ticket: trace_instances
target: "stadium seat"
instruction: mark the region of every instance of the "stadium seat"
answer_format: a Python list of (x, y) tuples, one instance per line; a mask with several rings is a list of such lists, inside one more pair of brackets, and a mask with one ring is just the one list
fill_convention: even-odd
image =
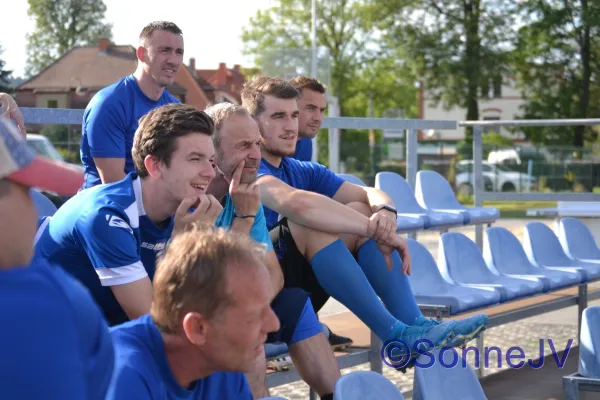
[(586, 282), (595, 278), (600, 277), (600, 265), (574, 260), (568, 257), (564, 251), (557, 236), (552, 229), (545, 224), (540, 222), (528, 222), (525, 227), (522, 242), (523, 247), (531, 263), (540, 267), (546, 268), (579, 272), (582, 276), (582, 282)]
[(438, 348), (431, 351), (430, 355), (421, 355), (417, 361), (418, 365), (415, 369), (413, 388), (413, 400), (446, 400), (450, 399), (471, 400), (483, 400), (487, 399), (479, 381), (472, 369), (466, 362), (462, 350), (456, 349), (442, 351)]
[(504, 276), (523, 277), (534, 277), (540, 280), (544, 285), (544, 291), (552, 290), (567, 286), (575, 285), (582, 281), (582, 276), (577, 272), (551, 270), (538, 267), (531, 264), (521, 244), (515, 235), (504, 227), (491, 227), (486, 230), (483, 251), (483, 256), (489, 268), (494, 269), (500, 274)]
[(363, 186), (367, 186), (361, 179), (351, 174), (345, 174), (339, 173), (338, 176), (346, 181), (353, 183), (357, 185)]
[(449, 282), (444, 279), (439, 270), (432, 255), (422, 244), (417, 241), (412, 239), (408, 239), (408, 243), (413, 267), (412, 274), (409, 278), (416, 300), (418, 304), (435, 305), (444, 305), (449, 306), (451, 315), (482, 307), (499, 303), (500, 299), (500, 293), (492, 288), (471, 288), (457, 285)]
[(438, 266), (443, 276), (448, 278), (463, 286), (479, 288), (495, 288), (500, 294), (500, 301), (502, 302), (543, 292), (544, 287), (541, 281), (534, 278), (529, 279), (500, 276), (489, 269), (477, 245), (464, 234), (456, 232), (448, 232), (441, 235), (438, 258)]
[(593, 261), (600, 262), (600, 251), (592, 234), (586, 225), (577, 218), (569, 217), (565, 217), (560, 220), (558, 226), (558, 237), (565, 253), (572, 259), (580, 261)]
[(458, 214), (462, 216), (464, 220), (464, 224), (489, 224), (495, 222), (500, 216), (499, 210), (494, 208), (478, 207), (466, 207), (458, 202), (450, 185), (444, 177), (435, 171), (419, 171), (417, 175), (415, 191), (415, 196), (420, 206), (428, 210)]
[(445, 229), (463, 225), (463, 218), (459, 215), (447, 213), (429, 211), (422, 208), (418, 203), (410, 186), (403, 177), (393, 172), (380, 172), (376, 174), (375, 183), (375, 187), (385, 192), (394, 201), (400, 217), (405, 217), (418, 218), (422, 220), (424, 229)]
[(334, 388), (334, 400), (378, 400), (382, 399), (391, 400), (404, 400), (404, 397), (396, 385), (380, 374), (373, 371), (362, 371), (352, 372), (345, 375), (338, 379)]
[(582, 322), (580, 336), (579, 363), (579, 374), (585, 377), (592, 378), (600, 378), (600, 306), (593, 306), (585, 309), (582, 314)]
[(38, 212), (38, 216), (40, 217), (53, 216), (57, 209), (53, 202), (37, 190), (30, 189), (30, 195)]

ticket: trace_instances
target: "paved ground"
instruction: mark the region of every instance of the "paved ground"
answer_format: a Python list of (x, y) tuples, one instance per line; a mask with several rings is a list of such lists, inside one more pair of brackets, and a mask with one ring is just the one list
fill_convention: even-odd
[[(488, 349), (495, 346), (501, 350), (502, 355), (499, 366), (498, 351), (489, 351), (488, 364), (484, 365), (482, 386), (489, 399), (506, 400), (514, 399), (543, 400), (562, 399), (562, 376), (577, 370), (578, 345), (577, 330), (577, 306), (564, 309), (489, 329), (485, 334), (484, 344)], [(334, 300), (330, 300), (319, 314), (324, 321), (332, 321), (341, 331), (347, 325), (357, 324), (357, 320), (345, 307)], [(536, 360), (540, 358), (540, 340), (543, 340), (544, 367), (538, 370), (526, 367), (518, 370), (511, 369), (507, 362), (506, 353), (513, 345), (522, 348), (526, 360)], [(308, 399), (309, 388), (303, 381), (270, 389), (272, 395), (280, 396), (290, 399)], [(413, 387), (414, 369), (404, 375), (389, 368), (384, 365), (384, 375), (393, 382), (404, 392), (411, 391)], [(439, 234), (434, 233), (423, 233), (416, 238), (432, 252), (436, 258)], [(496, 225), (507, 228), (520, 238), (525, 223), (532, 220), (509, 220), (500, 220)], [(553, 357), (549, 339), (557, 352), (565, 350), (566, 360), (557, 360)], [(368, 364), (342, 370), (343, 375), (354, 371), (368, 369)], [(459, 229), (468, 236), (474, 238), (474, 227)], [(474, 352), (467, 352), (468, 365), (474, 366)], [(366, 339), (352, 336), (357, 344)], [(540, 220), (553, 227), (553, 220)], [(567, 365), (557, 369), (557, 364), (564, 361)], [(590, 302), (590, 305), (600, 305), (600, 301)], [(536, 385), (536, 381), (544, 381), (544, 385)], [(550, 391), (554, 397), (547, 397)], [(502, 374), (496, 373), (504, 370)], [(474, 340), (471, 345), (475, 346)]]

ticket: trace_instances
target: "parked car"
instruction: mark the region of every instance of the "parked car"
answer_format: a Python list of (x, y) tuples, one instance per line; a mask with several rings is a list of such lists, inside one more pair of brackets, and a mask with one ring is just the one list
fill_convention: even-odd
[[(486, 191), (501, 191), (505, 192), (516, 191), (525, 191), (528, 187), (527, 183), (529, 178), (527, 174), (520, 172), (511, 170), (505, 166), (482, 161), (482, 170)], [(455, 182), (457, 191), (465, 195), (473, 195), (473, 185), (474, 177), (472, 160), (462, 160), (457, 163)], [(531, 181), (529, 187), (530, 191), (535, 189), (536, 177), (531, 177)]]

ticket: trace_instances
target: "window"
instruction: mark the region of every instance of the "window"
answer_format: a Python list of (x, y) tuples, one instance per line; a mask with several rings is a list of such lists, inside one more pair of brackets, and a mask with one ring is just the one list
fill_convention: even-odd
[(47, 100), (47, 108), (58, 108), (58, 101), (56, 100)]

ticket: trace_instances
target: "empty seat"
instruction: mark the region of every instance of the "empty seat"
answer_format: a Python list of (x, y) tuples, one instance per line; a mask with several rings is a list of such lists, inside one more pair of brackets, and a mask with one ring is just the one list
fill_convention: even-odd
[(582, 283), (600, 276), (600, 265), (596, 265), (581, 261), (574, 260), (568, 257), (564, 251), (557, 236), (551, 228), (540, 222), (530, 222), (526, 224), (523, 235), (522, 245), (531, 263), (539, 267), (571, 271), (578, 271), (582, 276)]
[(404, 397), (396, 385), (380, 374), (373, 371), (359, 371), (346, 374), (339, 378), (334, 387), (334, 400), (378, 400), (382, 399), (391, 400), (404, 400)]
[(57, 210), (57, 208), (52, 201), (45, 196), (37, 190), (30, 189), (29, 192), (38, 213), (38, 216), (41, 217), (52, 216)]
[(531, 264), (521, 244), (514, 234), (505, 228), (501, 227), (489, 227), (486, 232), (486, 236), (484, 242), (483, 255), (485, 260), (489, 267), (495, 268), (501, 275), (519, 277), (535, 277), (541, 281), (544, 285), (544, 291), (553, 290), (561, 287), (574, 285), (582, 282), (582, 276), (576, 271), (564, 271), (544, 269)]
[(434, 171), (418, 171), (415, 190), (415, 196), (420, 206), (428, 210), (452, 213), (463, 216), (464, 224), (482, 224), (495, 222), (500, 216), (499, 210), (494, 208), (478, 207), (466, 207), (458, 202), (450, 185), (446, 179), (441, 175)]
[(529, 279), (500, 276), (490, 270), (476, 244), (462, 233), (450, 232), (441, 234), (440, 241), (438, 266), (443, 276), (447, 277), (459, 284), (471, 287), (495, 288), (500, 294), (500, 301), (504, 302), (516, 298), (537, 294), (543, 292), (544, 287), (541, 281), (534, 278)]
[(592, 234), (586, 225), (577, 218), (570, 217), (566, 217), (561, 219), (558, 225), (558, 236), (564, 251), (570, 258), (581, 261), (595, 260), (600, 261), (600, 251)]
[(344, 179), (344, 180), (357, 185), (363, 186), (367, 186), (362, 180), (355, 176), (351, 174), (345, 174), (339, 173), (341, 174), (337, 174), (340, 178)]
[(469, 354), (458, 349), (446, 350), (442, 352), (441, 349), (437, 348), (430, 352), (430, 355), (422, 355), (417, 360), (419, 364), (415, 369), (413, 388), (413, 400), (447, 400), (451, 399), (470, 400), (484, 400), (487, 398), (478, 379), (470, 366), (466, 363), (464, 355)]
[(464, 225), (462, 216), (450, 213), (445, 213), (426, 210), (419, 205), (410, 186), (403, 177), (393, 172), (380, 172), (376, 174), (375, 183), (375, 187), (384, 191), (394, 202), (398, 211), (399, 216), (417, 218), (422, 220), (424, 229), (445, 229)]
[(435, 305), (445, 305), (450, 307), (450, 314), (457, 314), (465, 311), (499, 303), (500, 299), (500, 293), (492, 288), (473, 288), (456, 285), (445, 280), (442, 276), (431, 253), (419, 242), (412, 239), (408, 239), (408, 243), (413, 267), (412, 274), (409, 278), (416, 300), (418, 304)]
[(594, 306), (585, 309), (582, 314), (582, 322), (580, 336), (579, 363), (579, 374), (585, 377), (592, 378), (600, 378), (600, 307)]
[(288, 353), (288, 347), (286, 343), (281, 342), (278, 342), (274, 343), (267, 343), (264, 345), (266, 358), (268, 359), (272, 359)]

